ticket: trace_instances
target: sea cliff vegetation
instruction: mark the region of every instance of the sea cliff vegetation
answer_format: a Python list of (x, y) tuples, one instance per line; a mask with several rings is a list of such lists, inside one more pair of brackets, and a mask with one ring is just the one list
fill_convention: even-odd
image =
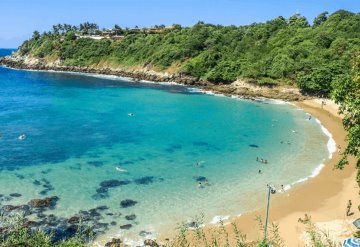
[(27, 55), (49, 61), (60, 61), (61, 65), (105, 68), (147, 68), (152, 70), (192, 76), (201, 80), (217, 83), (229, 83), (239, 79), (254, 78), (258, 83), (271, 84), (284, 84), (297, 85), (303, 93), (328, 96), (332, 90), (334, 79), (339, 75), (348, 74), (351, 68), (351, 61), (355, 53), (360, 47), (360, 14), (340, 10), (329, 15), (327, 12), (319, 14), (310, 25), (308, 20), (303, 16), (296, 14), (287, 19), (280, 16), (264, 23), (255, 23), (245, 26), (226, 26), (207, 24), (202, 21), (191, 27), (182, 27), (176, 24), (170, 27), (158, 26), (152, 28), (134, 29), (122, 28), (117, 25), (111, 30), (100, 30), (96, 24), (86, 22), (77, 26), (57, 24), (53, 26), (53, 30), (41, 34), (35, 31), (31, 39), (24, 42), (19, 48), (19, 55)]

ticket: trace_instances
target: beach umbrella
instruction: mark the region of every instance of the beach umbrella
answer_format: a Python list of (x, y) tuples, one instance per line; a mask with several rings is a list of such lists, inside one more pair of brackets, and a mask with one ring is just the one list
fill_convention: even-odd
[(360, 246), (359, 243), (360, 243), (359, 241), (360, 239), (356, 238), (351, 238), (344, 240), (343, 247), (358, 247)]
[(360, 218), (359, 218), (357, 219), (352, 223), (357, 227), (355, 228), (360, 229)]

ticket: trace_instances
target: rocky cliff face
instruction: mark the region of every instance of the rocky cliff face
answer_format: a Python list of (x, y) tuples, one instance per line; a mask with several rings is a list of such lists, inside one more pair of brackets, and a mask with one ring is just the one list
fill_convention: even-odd
[(235, 95), (247, 98), (254, 98), (261, 97), (288, 100), (289, 101), (294, 101), (308, 98), (300, 93), (299, 89), (293, 87), (277, 86), (262, 86), (254, 82), (236, 81), (230, 84), (214, 83), (204, 81), (198, 78), (178, 73), (173, 74), (158, 72), (146, 68), (128, 69), (122, 69), (107, 67), (91, 67), (69, 66), (64, 66), (61, 60), (49, 61), (42, 59), (29, 56), (21, 56), (15, 52), (13, 55), (1, 58), (0, 59), (0, 64), (8, 67), (20, 69), (40, 70), (73, 72), (90, 73), (132, 78), (135, 82), (143, 80), (157, 82), (174, 82), (179, 84), (198, 87), (203, 90), (212, 91), (230, 96), (231, 95)]

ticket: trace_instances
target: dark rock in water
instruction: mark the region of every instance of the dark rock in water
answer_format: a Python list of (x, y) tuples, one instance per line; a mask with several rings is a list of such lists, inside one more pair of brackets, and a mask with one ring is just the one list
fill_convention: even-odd
[(259, 148), (259, 146), (255, 144), (250, 144), (249, 147), (255, 148)]
[(192, 228), (196, 228), (200, 227), (199, 223), (198, 223), (194, 221), (190, 222), (189, 221), (186, 225), (187, 227)]
[(108, 210), (109, 208), (105, 205), (101, 205), (103, 206), (99, 206), (95, 209), (97, 210), (104, 211), (104, 210)]
[(41, 173), (43, 174), (47, 174), (51, 172), (53, 170), (51, 169), (45, 169), (47, 170), (42, 170)]
[(210, 145), (206, 142), (201, 141), (200, 141), (193, 142), (193, 145), (196, 146), (206, 146)]
[(114, 221), (110, 222), (110, 225), (115, 226), (117, 223)]
[(32, 183), (37, 186), (41, 185), (41, 182), (37, 180), (36, 180)]
[(132, 226), (132, 224), (126, 224), (121, 226), (120, 225), (120, 229), (127, 230), (131, 228)]
[(101, 187), (95, 190), (97, 191), (95, 192), (100, 193), (107, 193), (108, 192), (108, 188), (104, 187)]
[(131, 200), (132, 199), (127, 199), (122, 201), (121, 200), (120, 205), (122, 208), (126, 208), (131, 207), (137, 204), (137, 201)]
[(98, 200), (108, 198), (109, 196), (109, 194), (107, 193), (97, 193), (99, 194), (92, 195), (92, 197), (94, 200)]
[(40, 214), (37, 214), (37, 217), (41, 219), (46, 218), (46, 215), (42, 213), (38, 213)]
[(122, 247), (125, 245), (123, 245), (121, 240), (119, 239), (117, 239), (113, 238), (112, 241), (106, 243), (105, 246), (106, 247)]
[(12, 211), (18, 208), (17, 206), (9, 205), (4, 205), (1, 209), (2, 212), (7, 213)]
[(37, 208), (46, 207), (50, 207), (50, 208), (54, 207), (59, 199), (57, 196), (52, 196), (54, 197), (50, 197), (43, 199), (34, 199), (29, 202), (29, 205), (32, 207)]
[(22, 195), (18, 193), (13, 193), (9, 194), (11, 197), (21, 197)]
[(153, 183), (153, 181), (154, 177), (152, 176), (147, 176), (137, 179), (134, 180), (134, 181), (136, 184), (147, 185), (151, 183)]
[(147, 239), (145, 240), (144, 241), (144, 245), (149, 246), (156, 247), (160, 246), (156, 243), (156, 241), (151, 239)]
[(106, 213), (106, 215), (113, 216), (115, 214), (113, 213)]
[(151, 235), (151, 232), (144, 231), (140, 231), (139, 236), (144, 237)]
[(136, 215), (134, 214), (130, 215), (125, 216), (125, 219), (128, 220), (135, 220), (136, 219)]
[(202, 176), (195, 176), (194, 179), (198, 182), (205, 182), (206, 181), (206, 177)]
[(23, 180), (25, 177), (23, 175), (19, 174), (15, 174), (15, 176), (19, 179)]
[(66, 226), (53, 228), (51, 232), (53, 233), (53, 239), (51, 239), (55, 242), (62, 241), (60, 240), (68, 239), (75, 236), (77, 232), (78, 228), (78, 226), (74, 225), (69, 225), (71, 226), (64, 225)]
[(129, 181), (124, 181), (113, 179), (111, 180), (106, 180), (100, 183), (100, 185), (101, 187), (110, 188), (116, 187), (129, 184), (131, 182)]
[(102, 215), (95, 210), (97, 209), (90, 209), (89, 212), (90, 216), (93, 217), (98, 217)]
[(80, 217), (78, 216), (71, 216), (73, 217), (69, 218), (67, 222), (70, 224), (78, 224), (80, 221)]
[(100, 161), (91, 161), (87, 162), (87, 164), (97, 167), (100, 167), (104, 165), (104, 163)]

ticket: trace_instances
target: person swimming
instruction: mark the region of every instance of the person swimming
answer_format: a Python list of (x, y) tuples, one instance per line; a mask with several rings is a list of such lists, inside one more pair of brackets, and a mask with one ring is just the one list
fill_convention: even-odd
[(256, 161), (259, 161), (259, 157), (258, 158), (257, 156)]
[(207, 179), (205, 181), (205, 185), (208, 186), (210, 185)]
[(132, 113), (128, 113), (128, 116), (132, 116), (131, 117), (135, 115)]
[(199, 188), (203, 188), (203, 186), (201, 182), (199, 182), (198, 185)]
[(266, 164), (269, 162), (265, 159), (264, 162)]
[(27, 137), (26, 136), (25, 134), (20, 134), (19, 138), (17, 139), (21, 140), (23, 140)]
[(262, 170), (258, 170), (258, 174), (262, 174)]

